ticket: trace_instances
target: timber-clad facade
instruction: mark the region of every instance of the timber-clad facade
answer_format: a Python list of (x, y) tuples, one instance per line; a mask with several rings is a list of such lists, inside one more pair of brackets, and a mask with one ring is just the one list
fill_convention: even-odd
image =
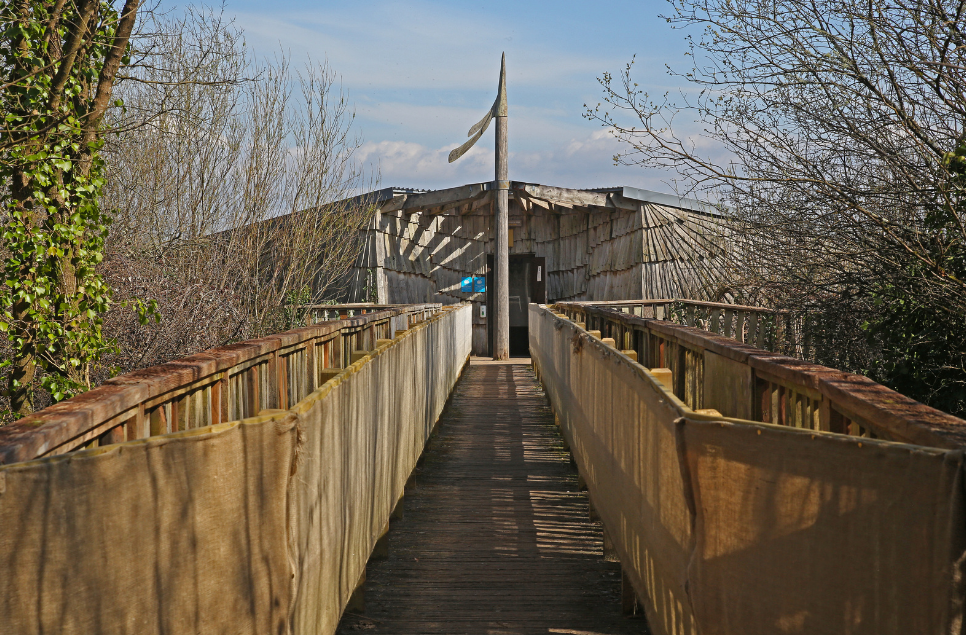
[[(511, 286), (514, 275), (512, 261), (532, 257), (529, 275), (544, 297), (529, 293), (510, 294), (525, 311), (527, 301), (607, 300), (671, 298), (717, 299), (715, 280), (719, 279), (728, 230), (717, 211), (699, 202), (628, 187), (590, 190), (577, 190), (513, 181), (510, 191), (510, 226)], [(462, 282), (468, 277), (488, 277), (487, 256), (494, 252), (493, 194), (489, 182), (429, 192), (390, 188), (375, 193), (379, 210), (365, 231), (364, 245), (353, 272), (348, 301), (395, 304), (421, 302), (474, 302), (474, 354), (487, 354), (487, 293), (464, 291)]]

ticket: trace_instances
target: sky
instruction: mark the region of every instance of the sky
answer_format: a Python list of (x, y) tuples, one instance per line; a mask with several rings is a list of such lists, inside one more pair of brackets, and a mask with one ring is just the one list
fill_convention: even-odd
[(568, 0), (549, 2), (373, 1), (225, 0), (224, 10), (244, 30), (246, 42), (257, 54), (288, 50), (296, 63), (301, 59), (326, 60), (339, 75), (356, 113), (355, 129), (365, 141), (356, 156), (379, 174), (381, 186), (435, 189), (493, 179), (493, 124), (470, 152), (454, 164), (446, 163), (449, 151), (467, 139), (466, 131), (484, 115), (496, 96), (501, 53), (506, 52), (510, 179), (577, 188), (627, 185), (671, 193), (673, 174), (636, 167), (614, 166), (613, 155), (623, 147), (602, 126), (583, 118), (584, 104), (595, 106), (603, 99), (597, 78), (607, 71), (616, 75), (636, 54), (635, 80), (655, 96), (682, 86), (681, 80), (668, 76), (665, 65), (687, 71), (685, 33), (671, 28), (660, 15), (671, 11), (666, 2), (572, 2)]

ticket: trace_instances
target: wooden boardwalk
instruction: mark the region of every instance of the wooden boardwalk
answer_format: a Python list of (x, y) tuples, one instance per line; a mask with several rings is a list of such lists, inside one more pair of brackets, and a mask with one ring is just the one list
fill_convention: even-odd
[(577, 476), (553, 420), (549, 404), (526, 359), (502, 363), (474, 360), (457, 386), (404, 500), (404, 518), (391, 524), (388, 559), (369, 561), (363, 614), (347, 613), (340, 624), (339, 633), (414, 633), (479, 634), (556, 633), (576, 635), (646, 633), (645, 620), (623, 618), (620, 610), (620, 565), (603, 559), (601, 525), (590, 520), (586, 493), (578, 490)]

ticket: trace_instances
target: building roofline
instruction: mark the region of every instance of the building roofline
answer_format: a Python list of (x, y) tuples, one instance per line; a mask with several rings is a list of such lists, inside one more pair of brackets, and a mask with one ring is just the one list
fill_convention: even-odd
[(621, 189), (624, 198), (646, 202), (719, 216), (722, 215), (721, 209), (709, 204), (696, 200), (628, 186), (623, 186)]
[[(514, 181), (510, 185), (511, 191), (517, 191), (524, 195), (547, 200), (557, 200), (582, 205), (604, 207), (624, 206), (615, 204), (610, 197), (616, 195), (626, 200), (648, 203), (716, 216), (722, 216), (722, 210), (712, 205), (696, 200), (629, 186), (579, 189), (548, 186), (530, 182)], [(415, 188), (387, 187), (354, 197), (359, 200), (375, 198), (375, 203), (383, 203), (400, 196), (397, 208), (426, 208), (450, 204), (462, 200), (473, 200), (496, 188), (493, 182), (481, 182), (433, 190), (423, 190)]]

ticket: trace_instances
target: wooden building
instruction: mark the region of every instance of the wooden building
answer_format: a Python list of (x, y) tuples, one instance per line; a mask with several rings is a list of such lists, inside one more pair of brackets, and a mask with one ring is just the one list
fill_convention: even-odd
[[(723, 218), (712, 208), (699, 202), (630, 187), (577, 190), (512, 181), (509, 210), (511, 355), (527, 352), (527, 303), (567, 300), (609, 300), (655, 298), (717, 299), (728, 230)], [(474, 303), (474, 354), (485, 355), (490, 348), (487, 317), (488, 293), (493, 287), (491, 278), (494, 222), (490, 182), (433, 191), (388, 188), (374, 193), (379, 208), (365, 232), (362, 250), (353, 270), (348, 302), (400, 303), (469, 301)]]

